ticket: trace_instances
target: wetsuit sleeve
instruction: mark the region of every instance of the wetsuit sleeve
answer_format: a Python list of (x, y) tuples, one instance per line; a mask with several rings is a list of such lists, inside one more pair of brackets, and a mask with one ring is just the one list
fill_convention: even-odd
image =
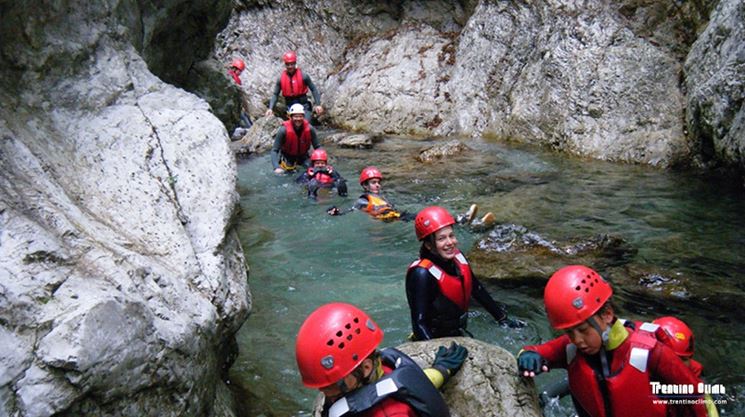
[(278, 79), (275, 86), (274, 91), (270, 99), (269, 105), (268, 107), (270, 110), (274, 108), (278, 99), (279, 94), (281, 87), (280, 82), (281, 78), (279, 79)]
[(427, 270), (421, 267), (417, 267), (408, 271), (406, 278), (406, 293), (411, 315), (412, 329), (416, 340), (428, 340), (433, 338), (432, 332), (428, 324), (432, 315), (430, 309), (437, 294), (436, 283)]
[(368, 204), (368, 200), (362, 197), (357, 199), (353, 207), (353, 209), (360, 210), (362, 210), (366, 208)]
[(285, 127), (281, 126), (278, 131), (275, 137), (271, 152), (271, 162), (274, 169), (279, 168), (279, 153), (285, 138), (286, 132)]
[(308, 171), (305, 171), (296, 178), (296, 183), (304, 184), (309, 182), (311, 178), (310, 177), (307, 172)]
[(507, 318), (507, 314), (503, 306), (495, 301), (480, 282), (472, 273), (472, 295), (479, 303), (483, 307), (493, 316), (496, 321), (499, 321)]
[(572, 343), (567, 335), (563, 335), (540, 345), (529, 345), (524, 347), (523, 350), (536, 352), (542, 356), (547, 362), (549, 369), (554, 368), (567, 368), (566, 350), (566, 346)]
[[(650, 381), (657, 381), (663, 384), (690, 384), (694, 386), (698, 384), (699, 380), (693, 373), (679, 358), (671, 349), (658, 342), (650, 352), (649, 364)], [(668, 405), (675, 410), (674, 416), (685, 416), (706, 417), (707, 413), (705, 405), (701, 403), (696, 404), (680, 405)]]
[(314, 100), (314, 104), (317, 106), (321, 105), (320, 97), (320, 93), (308, 74), (303, 73), (303, 81), (312, 93)]
[(312, 125), (310, 128), (311, 141), (313, 149), (317, 149), (322, 148), (322, 144), (319, 142), (315, 128)]

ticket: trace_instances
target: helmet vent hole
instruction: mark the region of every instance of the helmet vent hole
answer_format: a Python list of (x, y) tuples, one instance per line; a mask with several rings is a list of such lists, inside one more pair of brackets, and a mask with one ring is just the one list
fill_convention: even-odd
[(349, 341), (351, 341), (353, 337), (351, 334), (349, 335), (345, 338)]
[(336, 334), (337, 337), (341, 337), (343, 335), (342, 331), (338, 331)]
[(355, 329), (355, 333), (358, 334), (362, 333), (361, 332), (360, 328), (356, 328), (358, 329)]
[(351, 329), (351, 323), (347, 323), (345, 326), (345, 327), (347, 330)]
[(581, 282), (583, 284), (587, 283), (585, 282), (587, 281), (583, 279)]
[(580, 291), (581, 289), (581, 287), (580, 286), (576, 286), (575, 289), (576, 291)]
[(329, 346), (333, 346), (334, 342), (332, 339), (330, 339), (327, 341), (327, 345)]
[(359, 322), (359, 318), (355, 317), (353, 320), (353, 322), (358, 324)]
[(589, 288), (585, 288), (585, 292), (588, 293), (589, 293)]
[(590, 287), (594, 287), (594, 283), (592, 281), (590, 284)]
[(343, 342), (341, 343), (339, 343), (338, 348), (340, 349), (344, 349), (345, 343)]

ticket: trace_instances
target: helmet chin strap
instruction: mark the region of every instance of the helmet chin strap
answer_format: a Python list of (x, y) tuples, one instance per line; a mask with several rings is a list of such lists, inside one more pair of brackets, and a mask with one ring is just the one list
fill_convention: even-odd
[(600, 335), (602, 341), (602, 345), (599, 351), (599, 355), (602, 369), (603, 377), (607, 379), (610, 373), (606, 349), (605, 348), (609, 339), (610, 326), (606, 326), (606, 330), (601, 330), (601, 329), (594, 315), (586, 320), (587, 323), (594, 328), (596, 332)]

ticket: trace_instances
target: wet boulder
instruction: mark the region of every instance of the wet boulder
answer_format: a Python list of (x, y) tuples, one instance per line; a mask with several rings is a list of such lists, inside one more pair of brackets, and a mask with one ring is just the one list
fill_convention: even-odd
[[(500, 417), (538, 417), (542, 415), (534, 383), (518, 376), (515, 357), (503, 348), (474, 339), (459, 337), (407, 343), (395, 347), (408, 355), (422, 368), (430, 367), (439, 346), (448, 346), (454, 341), (468, 348), (468, 357), (459, 372), (451, 378), (441, 391), (453, 417), (481, 416)], [(316, 401), (314, 415), (319, 417), (322, 398), (320, 394)]]
[(338, 133), (330, 135), (323, 140), (324, 144), (335, 144), (342, 148), (361, 149), (368, 149), (372, 148), (374, 143), (380, 142), (382, 139), (379, 135), (369, 134), (360, 134)]
[(268, 116), (256, 120), (253, 124), (239, 140), (231, 142), (230, 147), (233, 152), (238, 156), (244, 157), (253, 154), (262, 153), (271, 150), (276, 133), (283, 120), (273, 116)]
[(605, 265), (615, 265), (624, 262), (637, 251), (620, 237), (605, 234), (583, 238), (575, 238), (562, 242), (551, 240), (521, 225), (509, 224), (500, 224), (475, 244), (469, 256), (474, 271), (479, 277), (498, 280), (501, 284), (518, 285), (526, 284), (542, 286), (554, 271), (567, 264), (586, 264), (599, 268)]
[(453, 156), (462, 154), (471, 149), (459, 140), (451, 140), (446, 142), (437, 144), (423, 150), (417, 155), (416, 159), (421, 162), (426, 163)]

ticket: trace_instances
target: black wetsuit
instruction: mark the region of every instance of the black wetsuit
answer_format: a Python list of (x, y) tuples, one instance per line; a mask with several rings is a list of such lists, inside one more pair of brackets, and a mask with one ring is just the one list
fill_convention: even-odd
[[(302, 184), (306, 184), (308, 191), (308, 198), (315, 199), (317, 198), (318, 190), (322, 188), (336, 188), (339, 195), (342, 196), (347, 196), (347, 189), (346, 180), (335, 170), (330, 166), (313, 168), (312, 174), (309, 174), (308, 169), (296, 178), (296, 182)], [(334, 180), (331, 182), (324, 182), (318, 181), (317, 176), (320, 174), (324, 174), (329, 176)]]
[[(467, 313), (441, 293), (437, 279), (431, 275), (427, 269), (419, 266), (409, 270), (406, 277), (406, 292), (411, 314), (412, 326), (415, 340), (428, 340), (433, 338), (464, 335), (467, 324)], [(472, 287), (471, 296), (499, 322), (507, 317), (504, 308), (492, 298), (485, 288), (472, 273)], [(438, 255), (431, 252), (422, 244), (420, 254), (420, 259), (428, 259), (448, 274), (460, 277), (459, 269), (454, 261), (446, 261)]]

